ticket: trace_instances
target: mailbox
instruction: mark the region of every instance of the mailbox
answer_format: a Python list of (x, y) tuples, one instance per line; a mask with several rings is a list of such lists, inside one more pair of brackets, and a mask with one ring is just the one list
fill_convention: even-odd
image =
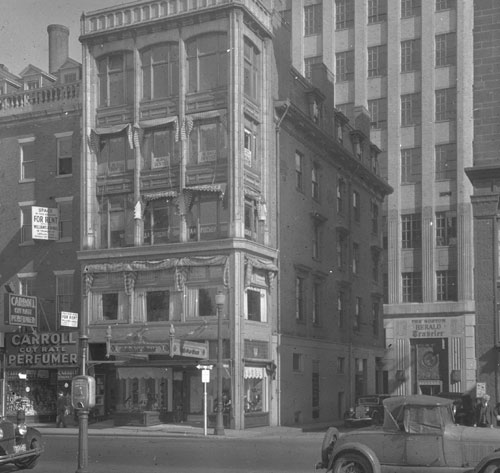
[(77, 376), (72, 379), (72, 392), (71, 399), (73, 408), (87, 410), (95, 406), (95, 394), (96, 390), (95, 383), (95, 377), (82, 375), (81, 376)]

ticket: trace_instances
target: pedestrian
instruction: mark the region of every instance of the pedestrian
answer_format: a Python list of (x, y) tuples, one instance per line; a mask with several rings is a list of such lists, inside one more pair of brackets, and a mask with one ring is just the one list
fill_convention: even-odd
[(478, 406), (476, 414), (476, 422), (475, 426), (482, 427), (486, 427), (493, 428), (496, 424), (496, 416), (494, 412), (494, 408), (490, 402), (490, 396), (486, 393), (482, 398), (480, 403)]
[(57, 409), (56, 421), (56, 425), (58, 428), (61, 426), (66, 429), (66, 422), (65, 417), (68, 413), (69, 409), (68, 410), (68, 405), (67, 398), (61, 390), (58, 394), (56, 409)]

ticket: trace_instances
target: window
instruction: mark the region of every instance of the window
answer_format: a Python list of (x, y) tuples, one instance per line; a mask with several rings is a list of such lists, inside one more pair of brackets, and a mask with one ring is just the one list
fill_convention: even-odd
[(380, 316), (380, 305), (378, 301), (374, 301), (372, 304), (372, 319), (373, 335), (377, 336), (379, 334)]
[(312, 418), (315, 419), (319, 418), (320, 410), (320, 375), (319, 360), (313, 360), (312, 363)]
[(114, 321), (118, 320), (119, 308), (119, 293), (102, 293), (102, 315), (104, 321)]
[(74, 294), (74, 280), (73, 271), (66, 272), (56, 272), (56, 312), (59, 317), (62, 311), (72, 311), (73, 306)]
[(280, 9), (279, 13), (280, 13), (282, 20), (283, 23), (287, 25), (291, 25), (291, 14), (292, 16), (291, 7), (291, 0), (286, 0), (282, 2), (281, 1)]
[(317, 4), (311, 5), (304, 7), (304, 32), (305, 36), (320, 34), (322, 30), (322, 4), (321, 3)]
[(147, 130), (144, 136), (143, 143), (143, 169), (154, 170), (169, 167), (180, 163), (179, 143), (175, 138), (175, 132), (173, 128), (168, 128), (164, 129), (158, 128)]
[(57, 155), (57, 176), (70, 175), (72, 174), (72, 133), (65, 136), (61, 135), (56, 135)]
[(446, 144), (436, 145), (435, 150), (436, 179), (437, 180), (456, 179), (457, 164), (457, 160), (456, 143)]
[(453, 270), (444, 270), (436, 272), (437, 294), (437, 301), (458, 301), (457, 284), (457, 272)]
[(401, 180), (402, 184), (416, 183), (421, 181), (421, 148), (409, 148), (407, 149), (401, 149)]
[(417, 213), (418, 214), (407, 214), (401, 216), (402, 226), (402, 249), (415, 248), (421, 248), (421, 215)]
[(112, 248), (130, 246), (134, 245), (134, 222), (133, 203), (132, 199), (122, 195), (114, 195), (100, 200), (100, 220), (101, 226), (100, 230), (101, 240), (101, 248)]
[(442, 66), (451, 66), (456, 65), (457, 43), (456, 37), (456, 33), (445, 33), (447, 34), (442, 34), (435, 37), (436, 65), (437, 67)]
[(267, 322), (266, 307), (266, 295), (264, 290), (254, 288), (250, 288), (246, 290), (246, 316), (248, 320), (259, 322)]
[(147, 322), (161, 322), (170, 320), (170, 290), (159, 290), (157, 291), (148, 291), (146, 294), (146, 306)]
[(175, 204), (162, 199), (158, 199), (147, 203), (144, 213), (144, 245), (154, 245), (172, 242), (178, 242), (180, 237), (180, 219)]
[(40, 85), (39, 79), (35, 79), (37, 80), (31, 80), (27, 81), (27, 90), (32, 90), (37, 89), (41, 86)]
[(304, 157), (300, 152), (296, 151), (295, 154), (295, 168), (296, 186), (297, 190), (302, 191), (303, 191), (303, 167)]
[(312, 298), (312, 323), (315, 325), (319, 325), (321, 321), (321, 314), (322, 284), (320, 281), (316, 281), (313, 285)]
[(355, 300), (355, 310), (353, 328), (356, 330), (360, 330), (361, 326), (362, 310), (362, 298), (360, 297), (356, 297)]
[(345, 319), (345, 294), (341, 291), (340, 291), (337, 296), (337, 301), (338, 323), (338, 327), (340, 328), (344, 327)]
[(421, 12), (421, 0), (401, 0), (401, 18), (407, 18), (415, 16), (419, 16)]
[(213, 89), (227, 85), (228, 59), (228, 48), (227, 35), (224, 33), (211, 33), (196, 37), (186, 43), (186, 49), (188, 68), (188, 92), (199, 92)]
[(373, 201), (370, 202), (371, 224), (371, 229), (373, 234), (376, 235), (378, 234), (379, 226), (379, 208), (377, 204)]
[(386, 45), (379, 45), (379, 46), (368, 47), (368, 77), (386, 76), (387, 72), (387, 49)]
[(133, 60), (132, 53), (126, 52), (113, 54), (97, 60), (99, 88), (99, 107), (107, 107), (125, 105), (133, 103), (134, 91)]
[(143, 99), (150, 100), (179, 95), (179, 58), (178, 43), (172, 44), (160, 44), (141, 51), (142, 75), (143, 86), (142, 95)]
[(345, 357), (337, 357), (337, 373), (340, 374), (344, 374), (345, 372)]
[(341, 214), (344, 210), (344, 204), (346, 188), (346, 184), (344, 179), (342, 178), (338, 178), (337, 181), (337, 212)]
[(457, 243), (457, 220), (455, 212), (440, 211), (442, 212), (436, 212), (436, 244), (438, 247), (445, 246), (455, 246)]
[(339, 82), (353, 80), (354, 78), (354, 50), (349, 50), (351, 51), (347, 51), (336, 53), (336, 81)]
[(20, 222), (21, 230), (20, 239), (21, 243), (24, 243), (32, 241), (32, 214), (31, 205), (20, 205)]
[(421, 68), (421, 56), (420, 39), (415, 39), (411, 40), (408, 40), (401, 42), (401, 72), (405, 73), (410, 72), (419, 71)]
[(312, 241), (312, 259), (319, 259), (321, 255), (321, 233), (322, 221), (318, 219), (313, 219), (312, 232), (313, 230)]
[(347, 239), (344, 233), (340, 231), (341, 232), (337, 232), (336, 252), (337, 254), (337, 266), (340, 271), (344, 271), (346, 263), (347, 245)]
[(244, 160), (246, 165), (252, 166), (255, 144), (255, 139), (253, 134), (249, 129), (244, 129)]
[(135, 165), (133, 150), (131, 150), (126, 136), (122, 132), (121, 134), (107, 135), (100, 138), (100, 151), (98, 154), (98, 175), (105, 175), (118, 173), (122, 173), (128, 170), (133, 170)]
[(303, 370), (302, 363), (302, 355), (298, 353), (293, 353), (292, 356), (292, 370), (295, 372), (300, 372)]
[(454, 120), (456, 117), (456, 88), (449, 88), (445, 89), (435, 90), (436, 112), (436, 121), (445, 121)]
[(34, 180), (35, 178), (36, 167), (35, 158), (35, 138), (29, 138), (25, 139), (19, 139), (20, 153), (20, 167), (21, 171), (20, 180)]
[(319, 201), (320, 197), (320, 192), (319, 171), (319, 165), (315, 163), (313, 163), (311, 171), (311, 190), (312, 198), (316, 200), (317, 201)]
[(352, 270), (353, 274), (358, 274), (360, 269), (360, 249), (359, 244), (353, 242), (352, 247)]
[(336, 29), (338, 30), (348, 28), (352, 28), (354, 24), (354, 0), (335, 0)]
[(247, 198), (245, 200), (245, 238), (256, 241), (258, 239), (259, 227), (259, 203), (255, 199)]
[(78, 77), (76, 72), (71, 72), (73, 73), (68, 73), (64, 74), (63, 79), (63, 83), (67, 84), (70, 83), (76, 82), (78, 81)]
[(68, 241), (72, 240), (73, 232), (73, 198), (72, 197), (68, 198), (56, 198), (56, 200), (59, 216), (59, 240), (63, 240)]
[(219, 194), (208, 192), (206, 193), (196, 193), (192, 201), (191, 208), (188, 212), (186, 217), (190, 240), (202, 241), (224, 238), (228, 237), (228, 231), (229, 211), (227, 207), (224, 207), (224, 203)]
[(373, 250), (372, 253), (372, 278), (374, 282), (378, 282), (379, 278), (380, 264), (380, 252), (377, 250)]
[(353, 191), (352, 198), (353, 212), (354, 220), (358, 222), (360, 221), (360, 195), (357, 191)]
[(199, 121), (193, 128), (189, 136), (189, 150), (188, 165), (199, 164), (214, 163), (221, 159), (227, 159), (227, 132), (225, 126), (219, 121)]
[(440, 11), (450, 9), (454, 9), (456, 6), (456, 0), (436, 0), (436, 11)]
[(422, 277), (421, 272), (403, 272), (402, 275), (402, 288), (403, 302), (407, 303), (412, 302), (422, 302)]
[(304, 60), (304, 75), (307, 80), (311, 82), (312, 80), (312, 69), (315, 64), (321, 64), (323, 59), (322, 56), (316, 56), (312, 57), (306, 58)]
[(37, 273), (30, 273), (28, 274), (18, 274), (19, 288), (19, 294), (27, 296), (35, 296), (35, 291), (34, 291)]
[(246, 96), (256, 101), (258, 100), (260, 75), (260, 56), (259, 52), (252, 42), (246, 38), (244, 38), (244, 92)]
[(387, 125), (387, 98), (378, 98), (380, 99), (368, 100), (368, 107), (371, 121), (370, 125), (372, 129), (385, 129)]
[(370, 24), (385, 21), (387, 14), (387, 0), (368, 0), (368, 24)]
[(420, 93), (414, 93), (401, 96), (401, 126), (412, 126), (417, 125), (421, 123), (421, 106)]
[(295, 280), (295, 317), (297, 321), (304, 321), (305, 317), (305, 281), (303, 277), (297, 276)]
[(215, 298), (218, 288), (216, 287), (205, 287), (203, 288), (189, 288), (187, 292), (188, 294), (188, 317), (193, 317), (216, 316), (217, 315), (217, 307), (215, 302)]

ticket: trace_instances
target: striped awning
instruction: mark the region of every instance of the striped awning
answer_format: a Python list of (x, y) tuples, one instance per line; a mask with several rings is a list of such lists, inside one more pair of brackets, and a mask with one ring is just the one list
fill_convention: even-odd
[(171, 117), (166, 117), (144, 120), (143, 120), (139, 122), (139, 126), (142, 128), (148, 128), (162, 126), (167, 124), (172, 123), (178, 122), (178, 117), (176, 116), (169, 116)]
[(155, 200), (164, 199), (169, 200), (167, 199), (172, 199), (178, 196), (178, 192), (176, 191), (163, 191), (159, 192), (145, 194), (143, 195), (143, 199), (147, 202)]
[(101, 135), (116, 134), (121, 132), (126, 129), (129, 125), (128, 122), (127, 124), (113, 125), (114, 126), (96, 128), (93, 130), (97, 135)]

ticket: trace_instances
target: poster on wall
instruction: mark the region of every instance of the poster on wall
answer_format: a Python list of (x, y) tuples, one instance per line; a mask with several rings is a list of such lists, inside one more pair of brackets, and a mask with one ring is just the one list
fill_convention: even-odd
[(32, 206), (32, 239), (49, 240), (59, 240), (59, 212), (57, 208), (51, 208)]

